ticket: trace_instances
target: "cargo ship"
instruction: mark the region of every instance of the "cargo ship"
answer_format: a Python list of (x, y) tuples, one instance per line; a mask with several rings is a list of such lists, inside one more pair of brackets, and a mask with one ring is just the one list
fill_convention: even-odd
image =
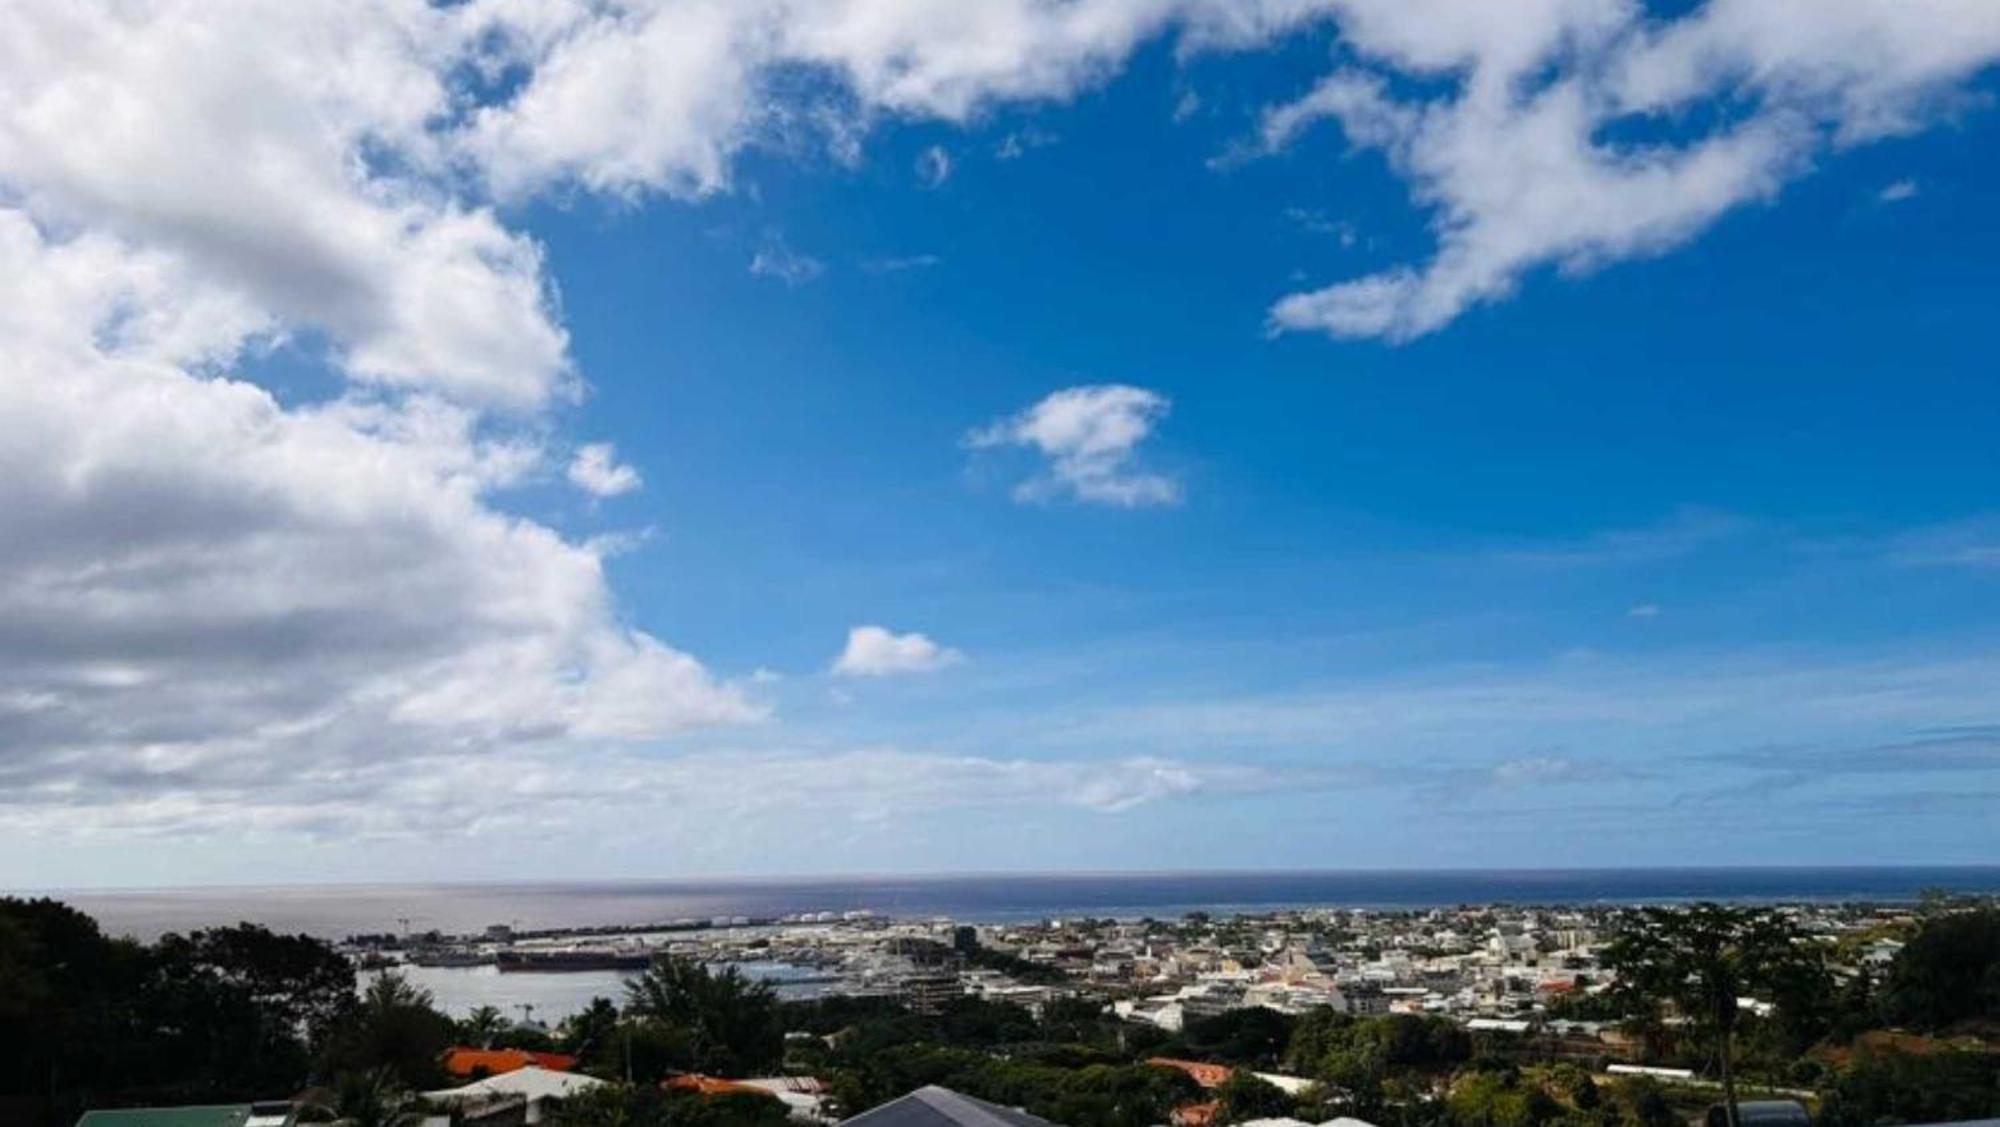
[(594, 949), (571, 948), (539, 950), (502, 950), (495, 955), (495, 962), (500, 972), (562, 972), (620, 970), (644, 971), (652, 965), (654, 954), (646, 950)]

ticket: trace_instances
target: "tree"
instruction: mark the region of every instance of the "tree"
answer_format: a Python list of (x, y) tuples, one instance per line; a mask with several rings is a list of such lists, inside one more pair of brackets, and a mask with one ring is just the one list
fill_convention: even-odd
[(1226, 1124), (1235, 1124), (1257, 1119), (1289, 1116), (1293, 1110), (1293, 1100), (1282, 1089), (1244, 1069), (1237, 1069), (1215, 1089), (1218, 1103), (1217, 1120)]
[(323, 1074), (363, 1073), (386, 1067), (400, 1085), (415, 1089), (434, 1087), (443, 1077), (439, 1060), (452, 1041), (453, 1025), (450, 1019), (435, 1009), (431, 993), (411, 985), (401, 974), (385, 971), (372, 980), (354, 1007), (343, 1018), (323, 1054)]
[(1938, 1030), (1959, 1022), (1980, 1018), (2000, 1020), (2000, 909), (1986, 908), (1981, 910), (1944, 912), (1930, 916), (1892, 962), (1882, 989), (1884, 1009), (1890, 1020), (1927, 1030)]
[(1618, 973), (1618, 994), (1630, 1013), (1653, 1016), (1667, 1003), (1712, 1038), (1718, 1061), (1730, 1127), (1739, 1127), (1735, 1078), (1732, 1066), (1732, 1041), (1740, 1019), (1739, 997), (1760, 992), (1784, 1001), (1826, 993), (1823, 959), (1788, 919), (1774, 912), (1702, 903), (1683, 909), (1650, 908), (1625, 918), (1605, 952), (1604, 963)]
[(500, 1010), (492, 1005), (482, 1005), (472, 1010), (460, 1024), (460, 1033), (466, 1041), (482, 1048), (491, 1048), (495, 1038), (506, 1030), (508, 1023)]
[(782, 1062), (784, 1032), (779, 1022), (776, 994), (767, 983), (749, 980), (734, 966), (716, 974), (695, 960), (672, 956), (657, 961), (646, 973), (627, 983), (627, 1015), (666, 1031), (676, 1043), (674, 1066), (689, 1070), (726, 1075), (756, 1074)]
[(343, 1074), (336, 1084), (336, 1110), (340, 1127), (411, 1127), (423, 1120), (413, 1095), (399, 1084), (392, 1069), (380, 1067), (365, 1071)]
[(619, 1010), (608, 998), (594, 996), (586, 1008), (565, 1020), (559, 1028), (559, 1043), (564, 1050), (579, 1057), (584, 1070), (603, 1077), (623, 1077), (623, 1040), (621, 1036)]

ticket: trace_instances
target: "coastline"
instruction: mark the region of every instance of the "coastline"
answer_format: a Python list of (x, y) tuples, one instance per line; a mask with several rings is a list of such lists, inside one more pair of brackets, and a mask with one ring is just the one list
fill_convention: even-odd
[(2000, 892), (2000, 865), (1936, 865), (1435, 870), (1330, 870), (835, 876), (212, 887), (35, 891), (89, 911), (109, 933), (151, 938), (166, 932), (247, 921), (331, 938), (394, 930), (472, 932), (500, 922), (520, 928), (622, 928), (735, 916), (777, 917), (802, 913), (862, 911), (898, 918), (948, 917), (970, 923), (994, 923), (1062, 916), (1175, 917), (1194, 911), (1237, 913), (1293, 908), (1405, 910), (1468, 904), (1563, 905), (1670, 903), (1704, 899), (1746, 903), (1809, 902), (1907, 902), (1932, 886), (1965, 893)]

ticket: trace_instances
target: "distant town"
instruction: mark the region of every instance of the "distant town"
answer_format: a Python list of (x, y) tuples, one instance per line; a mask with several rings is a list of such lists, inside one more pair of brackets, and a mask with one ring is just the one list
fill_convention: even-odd
[[(337, 943), (243, 924), (140, 941), (105, 936), (90, 917), (55, 900), (0, 900), (0, 1122), (47, 1127), (785, 1127), (1873, 1127), (1991, 1120), (2000, 1114), (2000, 900), (1933, 892), (1914, 902), (1596, 907), (1488, 905), (1413, 910), (1309, 909), (974, 924), (852, 911), (666, 920), (603, 928), (356, 934)], [(574, 1007), (442, 1006), (423, 974), (496, 984), (577, 984)]]
[[(1253, 1007), (1294, 1015), (1324, 1007), (1345, 1015), (1424, 1014), (1448, 1017), (1472, 1030), (1539, 1034), (1616, 1049), (1624, 1040), (1598, 1000), (1613, 982), (1598, 959), (1604, 943), (1631, 907), (1555, 908), (1498, 905), (1415, 910), (1310, 909), (1136, 920), (1085, 917), (971, 926), (947, 918), (897, 919), (870, 911), (812, 912), (762, 920), (740, 915), (594, 928), (523, 930), (497, 924), (476, 935), (351, 935), (339, 948), (364, 968), (493, 966), (508, 974), (644, 969), (663, 954), (710, 964), (793, 969), (777, 982), (795, 997), (829, 994), (900, 999), (922, 1013), (961, 995), (1037, 1008), (1053, 999), (1083, 997), (1103, 1002), (1121, 1018), (1176, 1033), (1192, 1021)], [(1914, 926), (1918, 909), (1912, 904), (1795, 904), (1774, 909), (1824, 945), (1836, 977), (1882, 972), (1902, 947), (1896, 936)]]

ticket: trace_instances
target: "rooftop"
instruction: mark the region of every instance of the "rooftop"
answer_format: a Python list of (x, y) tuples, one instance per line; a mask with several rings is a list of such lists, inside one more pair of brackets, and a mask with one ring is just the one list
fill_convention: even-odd
[(1048, 1121), (1020, 1110), (984, 1101), (933, 1084), (843, 1121), (839, 1127), (1056, 1127)]

